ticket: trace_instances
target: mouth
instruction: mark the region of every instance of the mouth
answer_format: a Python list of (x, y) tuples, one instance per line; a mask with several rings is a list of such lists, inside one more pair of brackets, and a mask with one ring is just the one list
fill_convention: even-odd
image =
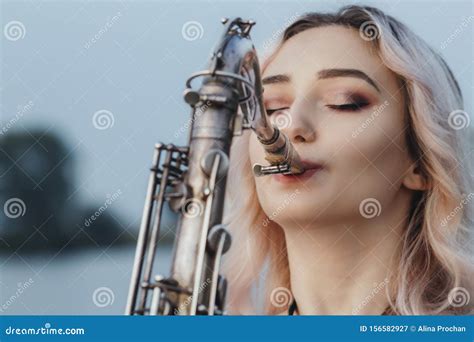
[(276, 174), (271, 176), (277, 181), (283, 183), (291, 183), (304, 181), (314, 176), (325, 167), (320, 163), (318, 163), (305, 160), (302, 160), (302, 163), (305, 170), (303, 173), (295, 175), (293, 174), (286, 175), (282, 174)]

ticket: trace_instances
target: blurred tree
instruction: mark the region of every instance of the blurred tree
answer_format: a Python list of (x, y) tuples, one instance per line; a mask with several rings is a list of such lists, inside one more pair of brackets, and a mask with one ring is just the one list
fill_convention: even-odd
[(64, 247), (71, 248), (81, 246), (106, 246), (133, 240), (128, 233), (122, 234), (122, 230), (109, 212), (113, 208), (108, 208), (88, 227), (84, 226), (85, 219), (91, 216), (102, 204), (82, 206), (74, 196), (69, 196), (75, 191), (74, 180), (74, 156), (57, 135), (38, 131), (30, 132), (7, 133), (0, 138), (0, 203), (1, 207), (0, 218), (0, 250), (25, 253), (42, 250), (57, 251)]

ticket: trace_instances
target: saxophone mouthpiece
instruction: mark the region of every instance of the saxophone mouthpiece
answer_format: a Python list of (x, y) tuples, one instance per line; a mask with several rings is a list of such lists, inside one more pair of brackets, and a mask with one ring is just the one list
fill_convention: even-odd
[(263, 165), (255, 163), (253, 166), (253, 172), (255, 176), (259, 177), (263, 175), (262, 172)]
[(277, 174), (302, 174), (305, 170), (304, 166), (297, 152), (285, 134), (281, 133), (276, 127), (274, 136), (270, 141), (266, 141), (259, 139), (265, 151), (266, 159), (271, 165), (265, 166), (257, 163), (253, 165), (253, 174), (258, 177), (266, 175)]
[(272, 165), (266, 166), (257, 163), (253, 165), (253, 171), (254, 175), (258, 177), (266, 175), (275, 174), (292, 174), (290, 166), (287, 164)]

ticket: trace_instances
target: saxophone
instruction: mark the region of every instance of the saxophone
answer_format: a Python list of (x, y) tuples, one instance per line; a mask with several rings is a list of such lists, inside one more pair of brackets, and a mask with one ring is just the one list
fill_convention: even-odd
[[(226, 183), (229, 165), (229, 154), (233, 137), (241, 135), (245, 128), (254, 131), (265, 152), (269, 165), (253, 164), (253, 172), (257, 177), (276, 173), (297, 174), (305, 172), (299, 156), (286, 135), (270, 123), (263, 104), (260, 70), (256, 52), (249, 35), (255, 21), (236, 19), (223, 19), (224, 33), (213, 50), (207, 69), (194, 74), (187, 80), (183, 98), (191, 108), (191, 126), (188, 146), (181, 147), (170, 144), (156, 143), (137, 245), (126, 308), (126, 315), (224, 315), (227, 281), (220, 273), (221, 258), (231, 247), (231, 235), (222, 223)], [(177, 232), (175, 240), (170, 275), (166, 277), (152, 274), (160, 232), (164, 202), (178, 215)], [(198, 90), (193, 90), (192, 81), (202, 77), (202, 83)]]

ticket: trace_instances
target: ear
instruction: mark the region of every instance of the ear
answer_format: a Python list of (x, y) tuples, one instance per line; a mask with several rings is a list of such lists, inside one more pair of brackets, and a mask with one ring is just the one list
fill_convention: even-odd
[(426, 190), (428, 187), (427, 182), (425, 178), (421, 172), (419, 167), (417, 163), (413, 163), (409, 168), (405, 174), (402, 183), (406, 188), (413, 190)]

